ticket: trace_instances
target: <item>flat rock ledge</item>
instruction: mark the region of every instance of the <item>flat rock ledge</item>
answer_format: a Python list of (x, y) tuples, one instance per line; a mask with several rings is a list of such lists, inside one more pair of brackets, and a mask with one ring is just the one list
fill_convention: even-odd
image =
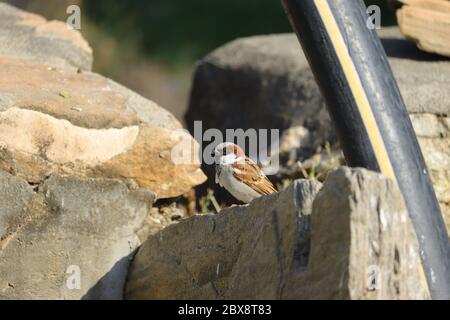
[(332, 173), (322, 187), (320, 183), (308, 180), (298, 180), (280, 193), (257, 199), (248, 206), (241, 206), (224, 209), (218, 214), (198, 215), (171, 226), (148, 238), (139, 249), (130, 267), (125, 292), (125, 299), (429, 299), (420, 265), (417, 241), (400, 193), (394, 183), (380, 174), (361, 169), (351, 169), (343, 167)]

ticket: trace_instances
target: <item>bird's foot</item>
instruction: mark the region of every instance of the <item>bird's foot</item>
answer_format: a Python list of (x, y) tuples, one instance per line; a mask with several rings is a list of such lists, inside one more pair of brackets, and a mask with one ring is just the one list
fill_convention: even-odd
[(246, 204), (233, 204), (229, 207), (231, 208), (236, 207), (245, 207), (249, 206), (249, 203), (244, 203)]

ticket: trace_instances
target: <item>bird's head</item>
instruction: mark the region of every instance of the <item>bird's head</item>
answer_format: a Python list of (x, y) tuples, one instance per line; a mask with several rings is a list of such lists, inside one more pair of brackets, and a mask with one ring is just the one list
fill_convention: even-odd
[(229, 142), (224, 142), (215, 147), (214, 151), (214, 155), (216, 164), (228, 164), (233, 163), (240, 160), (244, 161), (245, 157), (245, 154), (243, 150), (237, 145), (233, 143)]

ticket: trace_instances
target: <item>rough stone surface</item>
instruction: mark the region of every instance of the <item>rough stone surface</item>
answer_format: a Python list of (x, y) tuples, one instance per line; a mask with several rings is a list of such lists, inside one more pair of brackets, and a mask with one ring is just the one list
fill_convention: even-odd
[[(143, 189), (132, 189), (120, 180), (108, 179), (81, 179), (73, 177), (53, 175), (40, 185), (34, 188), (21, 179), (0, 170), (0, 299), (121, 299), (131, 254), (141, 244), (135, 231), (141, 228), (155, 198), (151, 192)], [(76, 285), (74, 278), (80, 270), (80, 289), (71, 289), (70, 285)]]
[[(308, 270), (296, 279), (304, 285), (299, 296), (292, 294), (289, 298), (336, 299), (420, 299), (429, 298), (426, 282), (421, 268), (417, 240), (400, 192), (394, 182), (379, 174), (362, 169), (350, 169), (345, 167), (332, 173), (313, 203), (311, 237), (312, 250), (309, 259)], [(290, 282), (293, 291), (295, 282)]]
[(183, 219), (188, 217), (188, 214), (183, 210), (177, 207), (175, 203), (173, 203), (167, 206), (156, 206), (152, 207), (147, 216), (141, 229), (137, 233), (141, 241), (145, 241), (149, 235), (153, 235), (163, 229), (167, 226), (178, 222)]
[(396, 11), (397, 22), (400, 30), (407, 38), (416, 43), (417, 47), (424, 51), (450, 57), (450, 2), (443, 0), (397, 0), (395, 5), (399, 8)]
[[(131, 299), (156, 298), (222, 298), (230, 297), (233, 283), (237, 285), (246, 275), (245, 286), (253, 287), (251, 291), (236, 293), (235, 298), (243, 298), (247, 295), (252, 295), (256, 298), (269, 298), (277, 295), (279, 284), (276, 280), (279, 275), (279, 268), (290, 268), (297, 242), (307, 246), (308, 236), (299, 235), (300, 230), (308, 233), (309, 216), (314, 196), (320, 188), (320, 183), (304, 181), (297, 182), (284, 192), (267, 197), (260, 198), (252, 202), (249, 207), (237, 207), (222, 210), (218, 215), (207, 214), (195, 216), (169, 227), (151, 237), (144, 243), (134, 260), (127, 283), (126, 297)], [(306, 265), (305, 247), (297, 251), (297, 264)], [(265, 279), (261, 279), (261, 268), (266, 269), (269, 273)], [(236, 268), (251, 268), (240, 275)], [(281, 253), (286, 260), (277, 258)]]
[[(131, 266), (125, 292), (125, 299), (285, 299), (419, 299), (428, 298), (427, 292), (421, 287), (418, 268), (418, 244), (400, 193), (394, 183), (379, 174), (360, 169), (343, 168), (332, 173), (315, 199), (321, 185), (313, 181), (297, 181), (280, 193), (256, 199), (250, 205), (225, 209), (216, 215), (198, 215), (167, 228), (152, 236), (141, 246)], [(370, 290), (368, 281), (371, 270), (377, 270), (376, 284), (379, 290)]]
[(283, 130), (293, 126), (304, 126), (310, 128), (323, 129), (325, 135), (328, 125), (322, 126), (319, 115), (323, 116), (326, 123), (326, 114), (320, 112), (323, 107), (323, 102), (305, 57), (302, 55), (300, 46), (294, 35), (290, 34), (259, 36), (236, 40), (214, 51), (198, 63), (196, 68), (193, 87), (186, 119), (188, 126), (192, 126), (194, 120), (202, 120), (205, 128), (217, 128), (221, 129), (232, 128), (268, 128), (275, 128)]
[(79, 73), (74, 70), (51, 68), (44, 65), (7, 58), (0, 58), (0, 167), (7, 171), (33, 183), (40, 183), (44, 178), (53, 173), (60, 173), (92, 177), (127, 178), (134, 179), (139, 185), (155, 192), (159, 198), (173, 197), (181, 194), (205, 180), (197, 159), (178, 164), (173, 162), (171, 156), (172, 149), (178, 144), (181, 138), (190, 142), (195, 151), (198, 146), (190, 135), (181, 130), (181, 124), (169, 113), (154, 103), (119, 85), (110, 80), (90, 72)]
[(12, 57), (60, 67), (79, 68), (85, 70), (91, 70), (93, 61), (92, 50), (88, 44), (77, 30), (69, 30), (64, 22), (58, 21), (48, 21), (44, 18), (38, 15), (26, 12), (4, 3), (0, 3), (0, 56)]
[(410, 116), (429, 170), (434, 187), (449, 234), (450, 234), (450, 117), (443, 115), (438, 115), (427, 113), (410, 114)]

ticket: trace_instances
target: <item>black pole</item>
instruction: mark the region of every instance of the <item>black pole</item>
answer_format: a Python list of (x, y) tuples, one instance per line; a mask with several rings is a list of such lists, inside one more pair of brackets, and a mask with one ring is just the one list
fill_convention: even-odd
[(326, 102), (328, 110), (337, 130), (346, 159), (350, 166), (360, 166), (373, 170), (380, 171), (397, 182), (402, 192), (419, 241), (421, 259), (432, 299), (450, 299), (450, 252), (447, 232), (424, 160), (410, 120), (381, 43), (375, 31), (367, 26), (366, 8), (362, 0), (351, 1), (345, 0), (282, 0), (285, 10), (302, 46)]

